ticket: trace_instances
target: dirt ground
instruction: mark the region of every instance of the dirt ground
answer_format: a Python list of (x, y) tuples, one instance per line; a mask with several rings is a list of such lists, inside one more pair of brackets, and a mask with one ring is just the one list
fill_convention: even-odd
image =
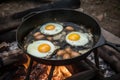
[[(83, 12), (88, 14), (97, 19), (101, 26), (102, 27), (107, 30), (116, 35), (119, 37), (120, 37), (120, 0), (81, 0), (81, 5), (79, 9), (77, 9)], [(8, 16), (14, 13), (26, 10), (32, 8), (37, 7), (43, 5), (43, 3), (40, 2), (39, 1), (37, 2), (28, 1), (28, 0), (27, 1), (23, 0), (10, 0), (10, 1), (8, 0), (8, 2), (1, 3), (0, 6), (0, 17)], [(46, 4), (45, 2), (44, 5), (45, 4)]]
[(118, 36), (119, 38), (120, 36), (120, 0), (81, 0), (82, 4), (81, 2), (81, 8), (84, 8), (80, 10), (83, 10), (83, 12), (88, 13), (88, 14), (93, 16), (93, 17), (97, 19), (101, 26), (102, 27), (112, 33)]

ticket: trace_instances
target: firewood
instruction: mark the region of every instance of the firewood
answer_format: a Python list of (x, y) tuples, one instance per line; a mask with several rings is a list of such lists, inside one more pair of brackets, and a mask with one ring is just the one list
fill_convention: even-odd
[(0, 64), (0, 68), (3, 68), (1, 67), (9, 65), (16, 62), (19, 62), (17, 63), (22, 64), (27, 61), (27, 59), (25, 55), (26, 54), (22, 54), (24, 53), (19, 49), (15, 50), (9, 51), (7, 53), (7, 51), (3, 53), (0, 54), (0, 57), (2, 61), (1, 61), (3, 64), (4, 65)]
[[(85, 71), (72, 76), (73, 77), (70, 77), (64, 80), (78, 80), (76, 79), (83, 80), (89, 80), (95, 76), (95, 71), (93, 70), (87, 70), (89, 71)], [(76, 76), (77, 76), (77, 77), (76, 78)]]
[(106, 49), (108, 48), (103, 47), (98, 49), (99, 53), (99, 56), (105, 61), (109, 64), (110, 64), (111, 68), (117, 72), (120, 72), (120, 60), (113, 54), (117, 54), (115, 53), (114, 53), (109, 50)]

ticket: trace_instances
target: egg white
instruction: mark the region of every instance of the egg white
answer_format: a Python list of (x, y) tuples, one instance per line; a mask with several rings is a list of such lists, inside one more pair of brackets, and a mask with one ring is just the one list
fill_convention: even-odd
[[(42, 25), (40, 29), (41, 33), (48, 35), (54, 35), (59, 33), (63, 30), (63, 26), (59, 24), (55, 23), (47, 23), (43, 25), (43, 27)], [(55, 29), (53, 30), (47, 30), (44, 28), (48, 25), (54, 25), (55, 27)]]
[[(86, 33), (74, 32), (70, 32), (72, 33), (67, 34), (66, 38), (66, 42), (71, 45), (74, 46), (83, 46), (89, 42), (88, 38), (88, 34)], [(76, 41), (73, 41), (69, 40), (68, 36), (71, 34), (75, 34), (74, 33), (78, 34), (80, 37), (80, 39)]]
[[(28, 45), (27, 49), (27, 53), (33, 56), (43, 58), (41, 57), (45, 57), (52, 54), (55, 50), (55, 48), (54, 44), (49, 41), (45, 40), (39, 40), (41, 41), (36, 41)], [(44, 44), (44, 43), (49, 45), (51, 47), (50, 51), (46, 53), (42, 53), (38, 51), (38, 46), (42, 44)]]

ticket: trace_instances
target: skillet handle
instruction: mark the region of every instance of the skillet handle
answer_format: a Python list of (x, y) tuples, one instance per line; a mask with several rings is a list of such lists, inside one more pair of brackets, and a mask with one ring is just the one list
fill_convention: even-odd
[(112, 42), (106, 41), (106, 45), (107, 45), (111, 47), (120, 53), (120, 44), (110, 43)]

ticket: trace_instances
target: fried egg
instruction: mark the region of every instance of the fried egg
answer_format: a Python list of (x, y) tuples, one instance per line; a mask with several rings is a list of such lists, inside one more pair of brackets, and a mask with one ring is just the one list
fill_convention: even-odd
[(42, 58), (43, 57), (49, 56), (50, 55), (55, 51), (55, 47), (53, 43), (49, 41), (45, 40), (38, 40), (40, 41), (36, 41), (28, 45), (27, 49), (27, 53), (33, 56)]
[(72, 33), (67, 34), (66, 38), (66, 42), (71, 45), (74, 46), (83, 46), (89, 42), (88, 38), (88, 34), (86, 33), (74, 32), (70, 32)]
[(43, 25), (43, 27), (42, 25), (40, 29), (41, 33), (48, 35), (54, 35), (59, 33), (63, 30), (63, 26), (57, 23), (47, 23)]

